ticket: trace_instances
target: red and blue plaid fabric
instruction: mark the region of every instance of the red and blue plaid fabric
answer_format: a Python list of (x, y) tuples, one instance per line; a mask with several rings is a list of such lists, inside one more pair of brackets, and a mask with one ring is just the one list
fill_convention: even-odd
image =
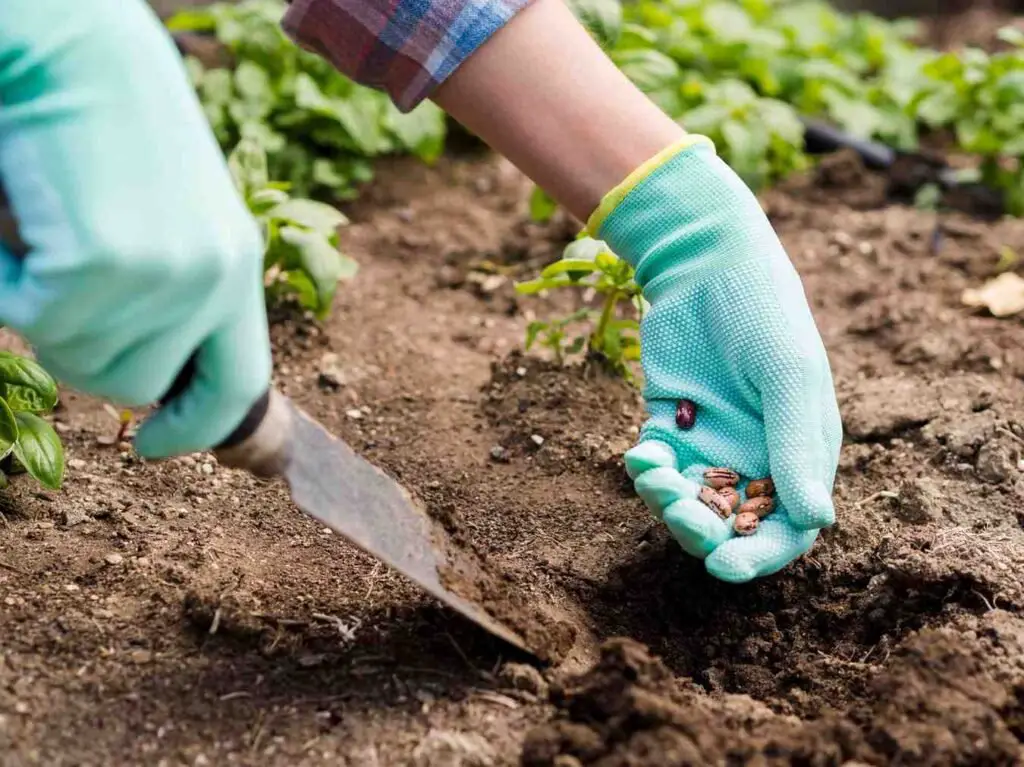
[(530, 0), (293, 0), (282, 22), (285, 31), (297, 44), (326, 58), (341, 72), (360, 84), (386, 91), (401, 111), (409, 111), (426, 98), (471, 54), (527, 4)]

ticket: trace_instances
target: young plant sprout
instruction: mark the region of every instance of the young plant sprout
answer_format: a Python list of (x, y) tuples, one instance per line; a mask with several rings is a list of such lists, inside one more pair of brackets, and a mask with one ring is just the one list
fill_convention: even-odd
[[(582, 236), (566, 248), (561, 259), (545, 268), (536, 279), (516, 284), (517, 293), (531, 295), (562, 288), (583, 289), (601, 297), (600, 309), (584, 307), (563, 318), (531, 322), (527, 329), (525, 348), (530, 348), (539, 339), (542, 346), (551, 350), (556, 361), (561, 364), (567, 355), (579, 354), (586, 348), (588, 356), (601, 360), (609, 369), (631, 381), (635, 379), (630, 364), (640, 359), (639, 327), (645, 308), (645, 303), (633, 278), (633, 268), (611, 252), (604, 242)], [(568, 342), (568, 327), (578, 323), (590, 323), (591, 329), (574, 337)]]

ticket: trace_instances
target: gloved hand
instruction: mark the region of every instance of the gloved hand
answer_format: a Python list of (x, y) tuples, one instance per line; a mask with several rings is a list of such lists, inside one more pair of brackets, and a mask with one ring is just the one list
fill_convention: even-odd
[[(606, 197), (588, 224), (588, 232), (636, 267), (635, 277), (651, 307), (641, 326), (641, 352), (649, 419), (642, 429), (639, 443), (625, 455), (627, 470), (652, 513), (663, 520), (685, 551), (704, 560), (708, 571), (719, 579), (739, 583), (775, 572), (811, 548), (820, 529), (835, 521), (831, 494), (841, 441), (841, 426), (828, 362), (798, 276), (756, 199), (739, 177), (717, 156), (709, 139), (691, 135), (642, 166)], [(753, 536), (735, 536), (731, 518), (724, 520), (697, 499), (704, 471), (710, 467), (731, 467), (747, 480), (772, 476), (777, 492), (776, 511), (762, 521)], [(676, 420), (677, 403), (684, 398), (696, 403), (696, 420), (690, 429), (680, 428)]]
[(234, 186), (171, 40), (143, 0), (13, 0), (0, 3), (0, 176), (30, 252), (23, 260), (0, 248), (0, 321), (24, 335), (53, 376), (74, 388), (130, 406), (148, 405), (164, 395), (191, 354), (198, 349), (197, 372), (190, 389), (144, 423), (135, 445), (142, 456), (161, 457), (212, 447), (229, 434), (265, 389), (271, 373), (263, 290), (261, 235)]

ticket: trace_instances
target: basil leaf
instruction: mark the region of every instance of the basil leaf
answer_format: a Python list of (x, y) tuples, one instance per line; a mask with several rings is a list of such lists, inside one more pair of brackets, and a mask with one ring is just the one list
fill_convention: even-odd
[(35, 412), (47, 412), (55, 407), (58, 397), (57, 385), (53, 378), (34, 360), (8, 352), (0, 352), (0, 382), (6, 385), (6, 397), (13, 410), (29, 410)]
[(15, 415), (18, 431), (18, 435), (13, 447), (14, 455), (29, 474), (47, 488), (55, 490), (61, 488), (65, 467), (64, 452), (59, 436), (49, 423), (33, 413), (18, 411)]

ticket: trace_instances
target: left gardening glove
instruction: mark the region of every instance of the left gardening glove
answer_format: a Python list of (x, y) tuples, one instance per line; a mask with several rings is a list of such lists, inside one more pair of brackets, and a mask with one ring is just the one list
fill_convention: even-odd
[[(608, 195), (588, 222), (588, 232), (635, 267), (635, 277), (651, 307), (641, 325), (641, 354), (645, 380), (644, 394), (650, 418), (641, 431), (640, 443), (625, 455), (626, 466), (638, 492), (655, 516), (662, 519), (685, 551), (704, 560), (709, 573), (725, 581), (742, 582), (773, 573), (810, 549), (820, 530), (835, 520), (831, 494), (841, 441), (841, 426), (828, 360), (796, 272), (753, 193), (715, 153), (712, 143), (704, 137), (689, 135), (642, 166)], [(719, 466), (739, 472), (741, 498), (750, 480), (772, 477), (777, 494), (776, 509), (751, 536), (737, 536), (732, 517), (725, 519), (698, 499), (705, 470)]]
[(265, 389), (270, 377), (270, 359), (263, 291), (261, 234), (236, 190), (171, 39), (143, 0), (6, 0), (0, 4), (0, 175), (29, 252), (23, 260), (0, 246), (0, 321), (24, 336), (53, 375), (76, 389), (134, 407), (161, 399), (193, 352), (197, 352), (197, 370), (189, 389), (143, 424), (135, 443), (140, 455), (160, 457), (211, 448), (231, 433)]

